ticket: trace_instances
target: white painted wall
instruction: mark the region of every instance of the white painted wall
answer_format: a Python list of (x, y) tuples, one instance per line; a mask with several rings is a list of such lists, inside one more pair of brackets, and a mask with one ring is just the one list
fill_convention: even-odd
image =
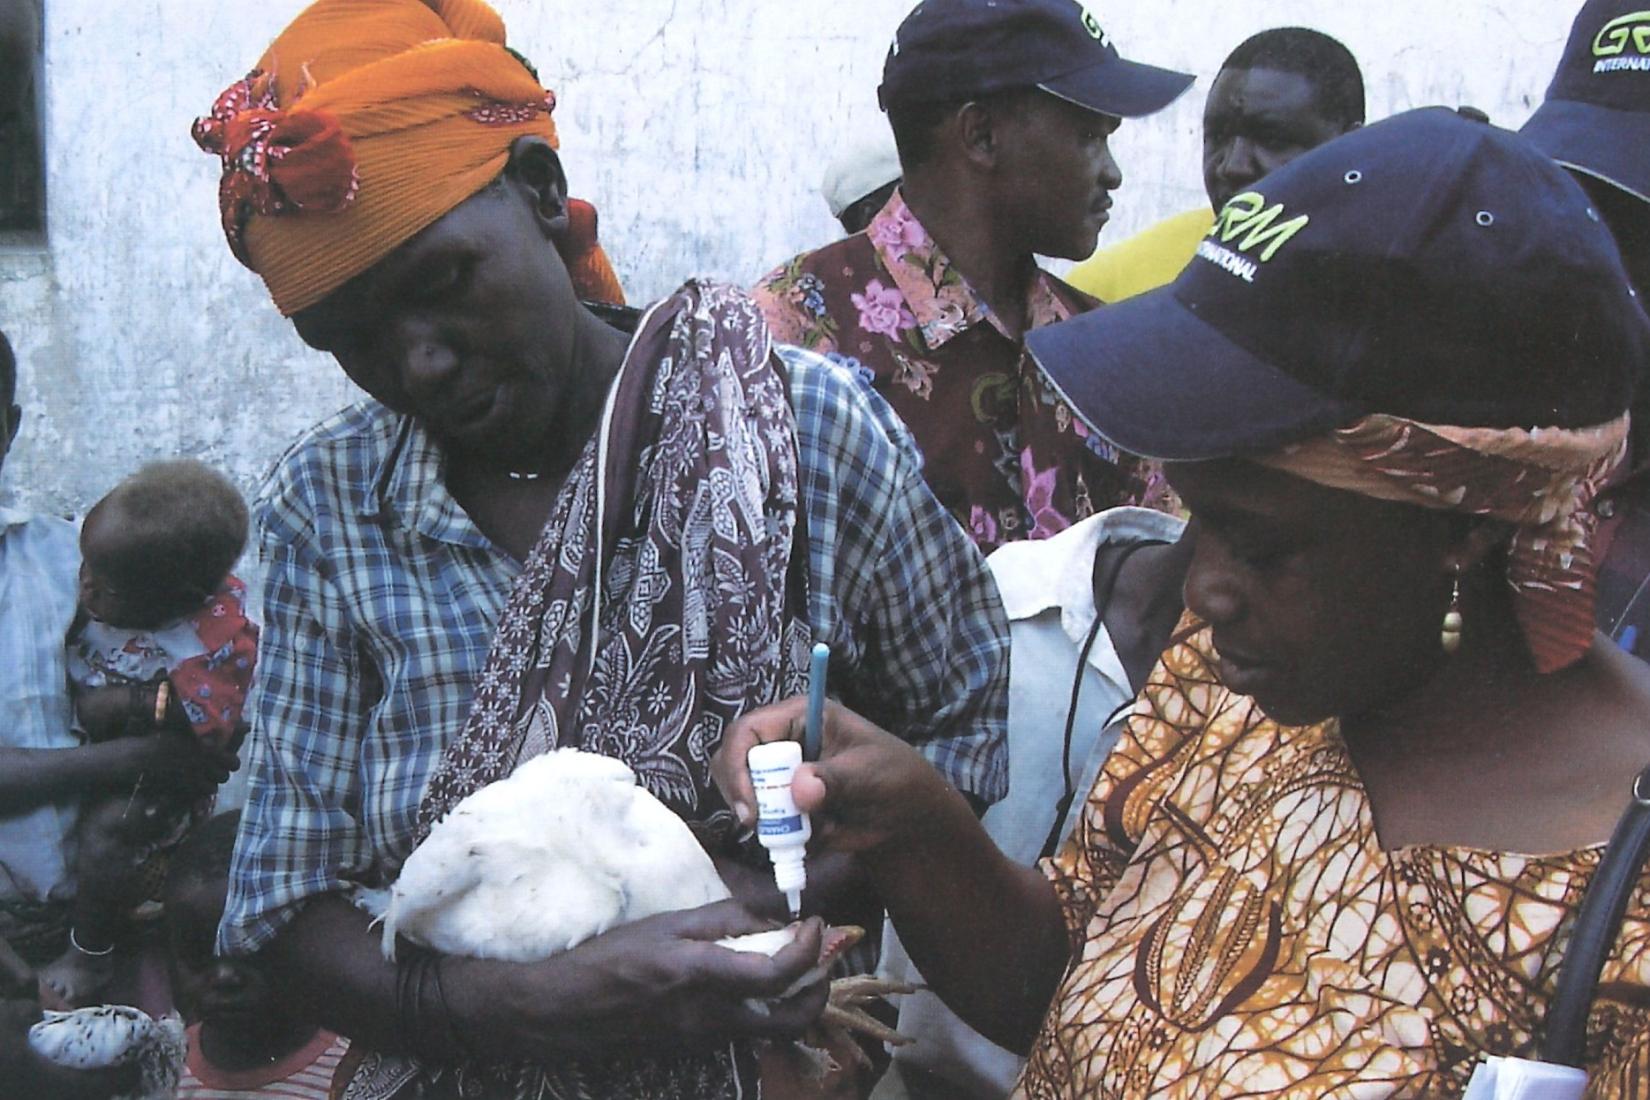
[[(250, 488), (275, 454), (302, 428), (352, 399), (352, 390), (333, 364), (306, 350), (268, 302), (256, 277), (232, 261), (217, 226), (216, 162), (194, 148), (188, 126), (301, 6), (296, 0), (46, 0), (50, 246), (0, 249), (0, 321), (22, 356), (23, 434), (2, 479), (11, 499), (38, 510), (78, 511), (147, 458), (185, 454), (217, 464)], [(873, 95), (887, 41), (907, 9), (906, 0), (610, 0), (603, 4), (497, 0), (518, 46), (559, 94), (558, 122), (575, 193), (599, 203), (606, 246), (636, 301), (660, 294), (694, 272), (747, 282), (795, 252), (830, 239), (835, 227), (815, 192), (824, 165), (846, 133), (882, 124)], [(1198, 72), (1200, 84), (1168, 113), (1124, 128), (1117, 143), (1127, 180), (1107, 239), (1117, 240), (1154, 219), (1201, 202), (1199, 120), (1207, 81), (1231, 47), (1254, 30), (1293, 22), (1317, 27), (1346, 41), (1366, 69), (1372, 118), (1420, 104), (1471, 102), (1507, 126), (1520, 124), (1541, 97), (1579, 0), (1391, 0), (1378, 4), (1325, 0), (1136, 0), (1093, 5), (1126, 55)]]

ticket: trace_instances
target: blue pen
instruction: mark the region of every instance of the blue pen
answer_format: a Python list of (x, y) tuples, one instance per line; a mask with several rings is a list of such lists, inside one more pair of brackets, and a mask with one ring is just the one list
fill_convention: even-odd
[(808, 704), (803, 744), (803, 756), (805, 760), (817, 760), (821, 751), (823, 718), (830, 647), (824, 643), (817, 643), (812, 648), (811, 657)]

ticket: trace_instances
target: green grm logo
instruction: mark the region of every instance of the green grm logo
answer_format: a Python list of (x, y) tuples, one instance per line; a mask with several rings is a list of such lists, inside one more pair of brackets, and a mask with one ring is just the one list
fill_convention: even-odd
[(1265, 197), (1258, 192), (1250, 191), (1234, 196), (1223, 208), (1206, 238), (1199, 246), (1197, 254), (1232, 275), (1252, 283), (1261, 266), (1269, 262), (1281, 248), (1309, 224), (1310, 216), (1303, 214), (1288, 219), (1283, 204), (1268, 205)]
[(1604, 59), (1618, 57), (1628, 52), (1629, 47), (1639, 56), (1650, 56), (1650, 10), (1626, 14), (1612, 20), (1603, 27), (1594, 39), (1592, 50), (1594, 57)]
[(1087, 32), (1103, 46), (1110, 45), (1107, 37), (1093, 11), (1081, 0), (1076, 0), (1081, 11), (1081, 22)]

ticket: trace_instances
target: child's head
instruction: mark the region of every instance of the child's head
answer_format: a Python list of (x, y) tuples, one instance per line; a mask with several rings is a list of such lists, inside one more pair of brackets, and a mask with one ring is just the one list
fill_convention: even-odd
[(11, 444), (15, 437), (20, 417), (20, 408), (15, 404), (16, 373), (17, 367), (13, 350), (4, 332), (0, 332), (0, 466), (2, 466)]
[(90, 510), (81, 529), (81, 603), (89, 614), (112, 626), (139, 629), (159, 627), (195, 609), (220, 586), (245, 547), (249, 513), (238, 491), (226, 478), (196, 460), (177, 460), (149, 464), (121, 483)]
[(205, 1019), (253, 1024), (271, 1012), (271, 983), (253, 958), (214, 958), (215, 935), (226, 903), (229, 870), (240, 813), (233, 811), (212, 817), (191, 832), (174, 851), (165, 882), (164, 899), (173, 996), (179, 1010), (189, 1022)]

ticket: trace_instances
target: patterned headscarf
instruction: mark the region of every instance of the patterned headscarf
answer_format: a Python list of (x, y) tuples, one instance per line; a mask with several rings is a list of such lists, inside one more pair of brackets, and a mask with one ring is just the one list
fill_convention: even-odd
[[(554, 99), (520, 57), (506, 48), (503, 21), (483, 0), (317, 0), (283, 31), (249, 75), (226, 90), (192, 131), (199, 146), (223, 159), (220, 204), (226, 236), (237, 258), (262, 276), (282, 314), (290, 315), (315, 304), (498, 177), (516, 138), (535, 134), (555, 146)], [(622, 303), (622, 291), (596, 240), (594, 210), (574, 201), (570, 239), (563, 249), (575, 287), (583, 298)]]
[(1516, 527), (1507, 558), (1516, 617), (1537, 669), (1545, 673), (1567, 667), (1588, 651), (1594, 632), (1594, 582), (1597, 564), (1590, 547), (1597, 521), (1589, 506), (1606, 478), (1626, 454), (1628, 416), (1586, 429), (1537, 428), (1529, 430), (1436, 426), (1387, 415), (1371, 415), (1341, 429), (1262, 458), (1257, 462), (1323, 485), (1384, 500), (1499, 519)]

